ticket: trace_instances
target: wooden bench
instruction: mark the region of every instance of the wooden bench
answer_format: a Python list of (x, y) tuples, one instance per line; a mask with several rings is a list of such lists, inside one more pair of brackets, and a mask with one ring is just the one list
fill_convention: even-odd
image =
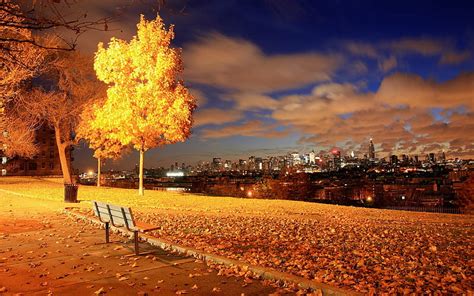
[(159, 227), (151, 225), (146, 223), (135, 221), (134, 217), (130, 208), (109, 204), (102, 202), (96, 201), (92, 201), (93, 209), (95, 214), (101, 222), (105, 224), (105, 233), (106, 243), (109, 243), (109, 232), (110, 224), (115, 227), (125, 227), (128, 231), (133, 231), (134, 235), (134, 240), (135, 254), (139, 256), (138, 233), (144, 233), (158, 229)]

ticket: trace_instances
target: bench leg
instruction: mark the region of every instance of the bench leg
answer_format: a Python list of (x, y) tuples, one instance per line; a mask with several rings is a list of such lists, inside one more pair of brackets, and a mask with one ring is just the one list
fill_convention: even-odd
[(109, 222), (106, 222), (105, 225), (105, 229), (106, 243), (109, 243)]
[(139, 244), (138, 235), (138, 231), (134, 231), (134, 239), (135, 251), (135, 255), (139, 255), (139, 246), (138, 242)]

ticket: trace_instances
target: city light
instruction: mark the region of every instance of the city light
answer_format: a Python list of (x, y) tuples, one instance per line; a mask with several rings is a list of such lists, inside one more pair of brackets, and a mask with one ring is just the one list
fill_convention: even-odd
[(180, 171), (178, 172), (167, 172), (166, 175), (168, 177), (182, 177), (184, 176), (184, 172)]
[(93, 170), (89, 170), (88, 173), (89, 176), (93, 176), (94, 175), (94, 171)]
[(247, 197), (252, 197), (253, 194), (252, 191), (248, 190), (250, 191), (247, 191)]

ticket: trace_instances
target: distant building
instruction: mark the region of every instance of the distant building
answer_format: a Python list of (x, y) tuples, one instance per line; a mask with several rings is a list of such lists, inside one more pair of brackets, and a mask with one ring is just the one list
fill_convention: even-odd
[(230, 160), (225, 160), (224, 165), (225, 170), (231, 170), (232, 168), (232, 161)]
[(258, 170), (263, 170), (263, 159), (260, 157), (256, 157), (255, 160), (255, 169)]
[[(35, 143), (38, 147), (38, 154), (30, 158), (15, 157), (8, 159), (0, 149), (0, 169), (2, 175), (40, 176), (53, 175), (60, 175), (62, 174), (59, 156), (55, 138), (54, 130), (45, 125), (43, 125), (35, 131)], [(65, 155), (72, 161), (73, 160), (72, 155), (73, 148), (69, 148)]]
[(254, 171), (256, 169), (255, 160), (255, 156), (250, 156), (248, 160), (248, 170)]
[(336, 149), (333, 149), (331, 153), (333, 154), (333, 168), (337, 170), (341, 168), (341, 161), (342, 163), (341, 155), (341, 151)]
[(436, 162), (436, 158), (434, 153), (429, 153), (428, 158), (429, 162), (434, 163)]
[(374, 160), (375, 158), (375, 149), (372, 138), (371, 137), (369, 144), (369, 151), (368, 155), (370, 160)]
[(292, 165), (297, 165), (301, 164), (301, 161), (300, 156), (298, 152), (293, 152), (291, 155)]
[(439, 157), (439, 161), (444, 163), (446, 160), (446, 156), (444, 150), (440, 155)]
[(316, 161), (315, 157), (315, 153), (313, 149), (309, 154), (309, 163), (311, 164), (315, 164), (315, 159)]
[(242, 171), (247, 170), (247, 161), (244, 159), (239, 159), (238, 168), (238, 169)]
[(212, 165), (213, 169), (216, 170), (221, 170), (223, 166), (222, 159), (220, 158), (213, 158)]
[(393, 165), (397, 165), (399, 161), (398, 158), (398, 156), (396, 155), (391, 155), (390, 159), (390, 163)]

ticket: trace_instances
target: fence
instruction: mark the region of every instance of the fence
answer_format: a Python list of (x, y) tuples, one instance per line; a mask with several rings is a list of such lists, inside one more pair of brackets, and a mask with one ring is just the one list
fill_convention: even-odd
[(443, 213), (454, 214), (463, 214), (463, 210), (459, 208), (436, 207), (411, 207), (397, 206), (393, 206), (391, 207), (387, 207), (384, 209), (395, 210), (413, 211), (420, 212)]

